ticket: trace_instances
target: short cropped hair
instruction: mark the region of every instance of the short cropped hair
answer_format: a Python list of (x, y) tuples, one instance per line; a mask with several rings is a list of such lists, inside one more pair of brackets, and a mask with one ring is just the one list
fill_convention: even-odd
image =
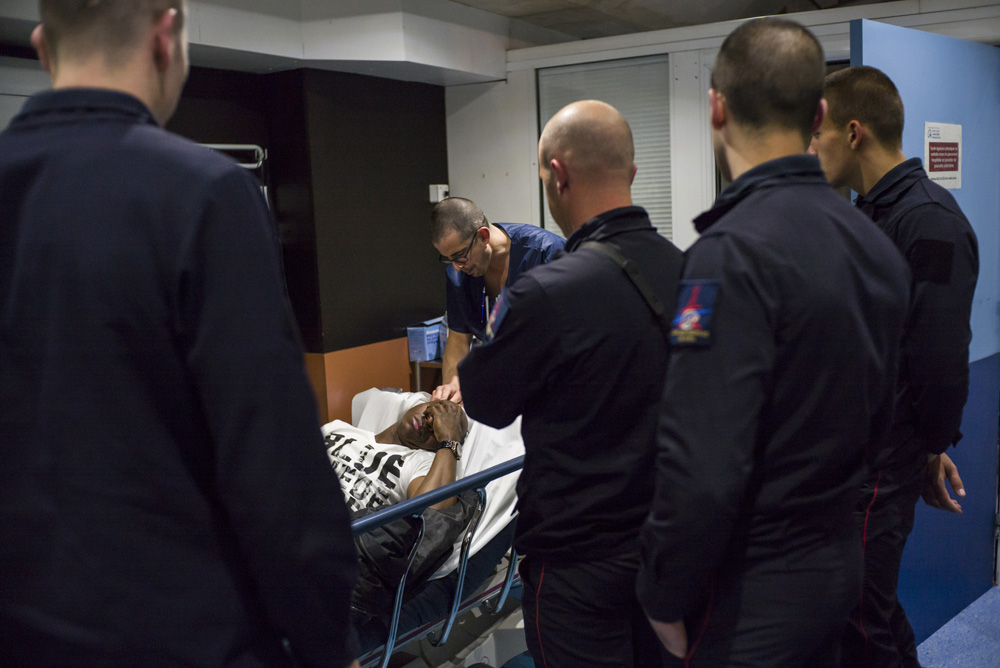
[(437, 204), (433, 209), (431, 215), (431, 238), (433, 243), (441, 239), (451, 230), (456, 230), (460, 236), (470, 238), (479, 228), (490, 224), (480, 207), (470, 200), (459, 197), (449, 197)]
[(822, 96), (825, 71), (825, 62), (821, 45), (812, 33), (800, 24), (785, 19), (765, 18), (746, 22), (734, 30), (725, 40), (717, 57), (711, 77), (712, 88), (725, 96), (728, 108), (737, 123), (755, 131), (775, 127), (799, 130), (808, 142)]
[(121, 64), (149, 26), (156, 22), (163, 14), (171, 9), (176, 9), (178, 14), (174, 29), (179, 32), (183, 27), (185, 16), (185, 0), (39, 0), (39, 11), (47, 48), (55, 55), (60, 45), (71, 43), (75, 53), (86, 56), (102, 53), (111, 64)]
[(857, 120), (868, 128), (881, 145), (889, 149), (901, 149), (904, 123), (904, 107), (897, 88), (889, 77), (878, 69), (868, 66), (856, 66), (837, 71), (826, 77), (824, 95), (828, 102), (830, 119), (836, 125), (841, 127), (853, 120)]

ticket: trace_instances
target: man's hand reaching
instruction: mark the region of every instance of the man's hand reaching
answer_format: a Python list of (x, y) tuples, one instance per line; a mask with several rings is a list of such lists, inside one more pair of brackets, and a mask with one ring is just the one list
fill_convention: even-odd
[(924, 488), (922, 494), (924, 500), (927, 505), (954, 513), (962, 513), (961, 505), (950, 496), (945, 484), (946, 479), (958, 497), (964, 497), (966, 493), (956, 466), (947, 454), (942, 454), (929, 457), (927, 465)]
[(447, 400), (458, 404), (462, 404), (462, 397), (460, 389), (458, 377), (456, 376), (449, 382), (441, 385), (434, 389), (431, 395), (431, 400)]

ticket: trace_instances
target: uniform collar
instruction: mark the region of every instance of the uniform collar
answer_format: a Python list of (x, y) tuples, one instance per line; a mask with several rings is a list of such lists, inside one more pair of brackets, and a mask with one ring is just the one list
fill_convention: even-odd
[(720, 193), (712, 208), (695, 218), (694, 223), (699, 233), (704, 231), (752, 193), (765, 188), (801, 184), (827, 184), (817, 157), (805, 154), (798, 154), (779, 158), (762, 163), (745, 172)]
[(590, 240), (599, 241), (623, 232), (633, 231), (652, 227), (647, 213), (642, 207), (634, 206), (628, 206), (613, 209), (598, 215), (586, 222), (570, 235), (566, 242), (564, 250), (570, 252), (580, 245), (583, 241)]
[(861, 207), (869, 205), (892, 196), (894, 194), (899, 195), (911, 185), (926, 176), (921, 159), (915, 157), (904, 161), (887, 172), (879, 180), (869, 191), (865, 196), (859, 195), (855, 201), (856, 206)]
[(141, 123), (158, 125), (149, 109), (138, 98), (126, 93), (107, 89), (87, 88), (65, 88), (43, 91), (32, 96), (25, 104), (15, 121), (20, 122), (42, 122), (52, 119), (65, 120), (68, 115), (98, 115), (115, 116)]

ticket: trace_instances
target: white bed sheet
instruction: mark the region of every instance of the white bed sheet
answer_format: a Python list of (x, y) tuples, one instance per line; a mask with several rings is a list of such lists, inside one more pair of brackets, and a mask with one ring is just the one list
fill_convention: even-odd
[[(524, 454), (524, 446), (520, 431), (521, 420), (519, 416), (512, 424), (502, 429), (495, 429), (469, 418), (470, 429), (463, 446), (462, 458), (457, 463), (457, 479), (481, 471)], [(431, 400), (428, 393), (391, 392), (373, 388), (355, 395), (352, 404), (352, 422), (356, 427), (378, 433), (398, 420), (412, 406)], [(513, 518), (517, 499), (515, 489), (519, 472), (515, 472), (489, 482), (486, 486), (487, 501), (484, 513), (471, 545), (471, 554), (474, 554), (500, 532)], [(458, 541), (449, 560), (433, 575), (432, 579), (445, 576), (457, 568), (462, 541)]]

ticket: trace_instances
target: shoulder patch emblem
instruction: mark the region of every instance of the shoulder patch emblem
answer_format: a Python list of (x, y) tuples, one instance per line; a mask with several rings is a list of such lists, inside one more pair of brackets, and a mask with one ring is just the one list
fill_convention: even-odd
[(506, 299), (505, 291), (501, 291), (499, 296), (489, 317), (486, 330), (487, 336), (491, 342), (494, 338), (502, 322), (508, 311), (508, 303)]
[(711, 342), (711, 331), (714, 303), (719, 291), (719, 282), (712, 280), (695, 280), (693, 281), (681, 281), (676, 313), (673, 319), (670, 339), (673, 346), (708, 346)]

